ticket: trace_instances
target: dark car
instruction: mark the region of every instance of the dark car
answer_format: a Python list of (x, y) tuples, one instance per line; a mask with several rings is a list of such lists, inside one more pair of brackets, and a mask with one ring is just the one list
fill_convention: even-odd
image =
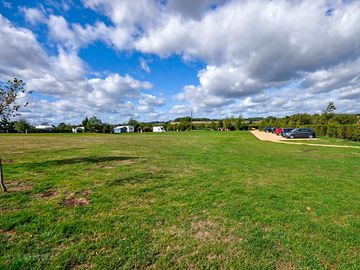
[(268, 126), (267, 125), (264, 129), (265, 132), (267, 133), (272, 132), (272, 127)]
[(294, 128), (283, 128), (280, 134), (281, 134), (282, 137), (285, 137), (287, 133), (291, 132)]
[(286, 134), (286, 138), (294, 139), (295, 138), (314, 138), (315, 136), (315, 132), (312, 130), (308, 128), (296, 128)]

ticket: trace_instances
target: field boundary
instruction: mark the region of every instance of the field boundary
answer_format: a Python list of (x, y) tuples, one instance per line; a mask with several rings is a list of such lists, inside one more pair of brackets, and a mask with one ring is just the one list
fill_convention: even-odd
[[(258, 139), (262, 141), (268, 141), (278, 143), (286, 144), (305, 145), (323, 147), (343, 148), (349, 148), (360, 149), (360, 146), (339, 145), (323, 144), (306, 143), (302, 142), (295, 142), (285, 141), (288, 139), (285, 139), (276, 135), (275, 134), (262, 132), (258, 130), (253, 130), (249, 132), (252, 134)], [(318, 140), (315, 138), (311, 139), (304, 139), (309, 141), (314, 140)], [(303, 138), (300, 140), (304, 140)]]

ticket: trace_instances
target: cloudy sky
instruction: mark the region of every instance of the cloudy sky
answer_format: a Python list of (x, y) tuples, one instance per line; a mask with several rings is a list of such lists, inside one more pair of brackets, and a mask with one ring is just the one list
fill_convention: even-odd
[(334, 101), (339, 112), (360, 113), (360, 1), (330, 0), (195, 0), (33, 0), (0, 0), (0, 81), (17, 76), (25, 81), (29, 90), (34, 90), (29, 105), (21, 115), (34, 123), (48, 122), (54, 124), (61, 122), (77, 123), (85, 116), (97, 115), (105, 121), (113, 123), (125, 122), (131, 117), (144, 121), (167, 120), (190, 114), (191, 107), (195, 117), (256, 116), (282, 116), (299, 112), (317, 113), (321, 111), (329, 101)]

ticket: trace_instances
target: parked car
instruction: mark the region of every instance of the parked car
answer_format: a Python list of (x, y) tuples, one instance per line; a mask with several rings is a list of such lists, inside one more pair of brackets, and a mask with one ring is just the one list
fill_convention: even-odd
[(276, 135), (280, 135), (281, 131), (282, 133), (283, 128), (280, 128), (276, 129), (275, 133)]
[(281, 132), (281, 136), (284, 137), (286, 137), (286, 134), (292, 131), (294, 128), (283, 128)]
[(272, 132), (272, 127), (268, 126), (267, 125), (264, 129), (265, 132), (267, 133)]
[(286, 137), (291, 139), (298, 138), (314, 138), (315, 136), (315, 132), (312, 130), (308, 128), (298, 128), (291, 131), (286, 134)]

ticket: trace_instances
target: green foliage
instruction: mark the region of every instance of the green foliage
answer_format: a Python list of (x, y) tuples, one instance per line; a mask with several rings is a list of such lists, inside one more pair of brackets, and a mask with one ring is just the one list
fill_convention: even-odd
[(10, 80), (6, 83), (0, 83), (0, 122), (8, 122), (11, 117), (20, 116), (19, 110), (22, 106), (26, 107), (28, 103), (26, 102), (21, 105), (19, 103), (15, 103), (16, 100), (19, 100), (19, 95), (22, 95), (22, 97), (25, 97), (32, 92), (26, 90), (25, 83), (21, 80), (16, 79)]
[(134, 119), (130, 119), (127, 124), (127, 125), (131, 126), (135, 126), (134, 127), (135, 132), (138, 131), (140, 126), (138, 121)]
[(334, 114), (329, 117), (329, 113), (324, 119), (324, 115), (317, 115), (299, 114), (295, 114), (297, 115), (287, 116), (283, 118), (279, 118), (269, 117), (262, 121), (259, 125), (259, 129), (263, 129), (265, 126), (286, 127), (291, 127), (295, 128), (302, 127), (312, 128), (318, 136), (330, 136), (328, 137), (343, 139), (356, 141), (360, 141), (359, 131), (360, 127), (359, 116), (354, 114)]
[(181, 118), (177, 127), (178, 130), (181, 131), (191, 130), (192, 129), (191, 124), (191, 118), (187, 116), (188, 117), (185, 117)]
[(237, 121), (236, 126), (237, 130), (248, 130), (249, 128), (249, 123), (244, 120), (240, 115)]
[(88, 121), (86, 125), (86, 129), (90, 131), (91, 132), (101, 132), (102, 130), (102, 121), (95, 116), (92, 116)]
[(89, 121), (87, 115), (84, 120), (82, 122), (82, 126), (86, 128), (84, 129), (86, 129), (88, 122)]
[(16, 131), (22, 133), (26, 133), (31, 130), (31, 125), (25, 120), (23, 119), (19, 119), (21, 120), (16, 121), (14, 124)]
[(72, 132), (72, 128), (74, 128), (70, 125), (68, 125), (64, 123), (60, 123), (57, 127), (54, 128), (53, 132), (58, 133), (70, 133)]

